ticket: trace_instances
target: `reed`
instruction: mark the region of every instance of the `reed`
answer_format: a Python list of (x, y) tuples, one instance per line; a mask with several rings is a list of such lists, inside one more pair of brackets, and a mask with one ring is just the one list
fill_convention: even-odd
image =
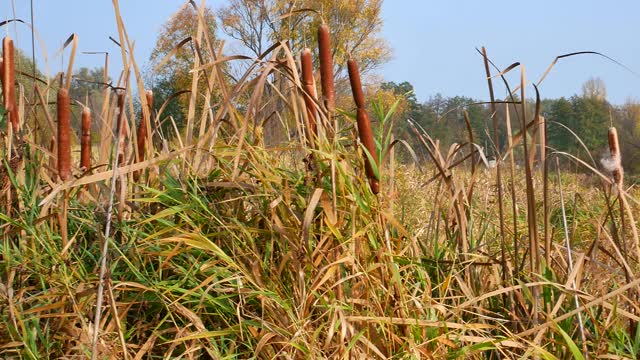
[(486, 48), (482, 47), (482, 53), (489, 94), (492, 125), (492, 135), (494, 152), (494, 158), (496, 162), (496, 178), (498, 213), (499, 220), (500, 246), (502, 273), (502, 280), (506, 285), (509, 271), (507, 267), (506, 246), (506, 231), (504, 219), (504, 206), (502, 178), (502, 162), (501, 145), (499, 135), (499, 124), (491, 72), (489, 64), (489, 59), (487, 55)]

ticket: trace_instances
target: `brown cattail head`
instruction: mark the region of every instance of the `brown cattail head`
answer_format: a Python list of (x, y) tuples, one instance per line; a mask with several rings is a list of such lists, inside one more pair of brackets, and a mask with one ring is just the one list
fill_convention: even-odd
[(618, 185), (622, 186), (623, 182), (623, 169), (621, 165), (621, 158), (620, 149), (617, 131), (616, 127), (611, 127), (608, 131), (608, 138), (610, 154), (609, 165), (610, 169), (607, 169), (612, 172), (614, 180)]
[(124, 108), (126, 92), (122, 91), (117, 94), (117, 107), (118, 111), (117, 122), (117, 128), (119, 139), (119, 143), (117, 151), (118, 156), (117, 157), (118, 166), (122, 166), (125, 160), (126, 140), (127, 132), (124, 114)]
[(347, 63), (348, 67), (348, 71), (350, 82), (355, 103), (358, 108), (364, 108), (365, 104), (364, 95), (362, 88), (361, 82), (360, 75), (356, 61), (354, 59), (350, 58)]
[(379, 191), (379, 184), (375, 174), (371, 160), (377, 165), (378, 161), (377, 153), (369, 118), (365, 108), (357, 108), (357, 122), (360, 141), (363, 145), (365, 149), (369, 152), (371, 159), (365, 154), (365, 170), (366, 174), (369, 179), (372, 191), (376, 195)]
[[(0, 83), (2, 87), (3, 93), (4, 95), (4, 85), (5, 81), (4, 76), (4, 64), (3, 57), (0, 57)], [(4, 101), (3, 99), (3, 103), (4, 105)]]
[(316, 110), (314, 100), (316, 97), (316, 92), (314, 84), (313, 69), (312, 57), (310, 49), (306, 48), (301, 52), (302, 81), (305, 94), (304, 96), (310, 129), (310, 137), (314, 139), (317, 135)]
[(91, 112), (89, 108), (85, 107), (82, 112), (81, 119), (81, 157), (80, 168), (84, 171), (90, 170), (91, 164)]
[(117, 130), (121, 132), (119, 133), (121, 134), (127, 131), (125, 129), (124, 116), (125, 92), (120, 90), (117, 94)]
[[(146, 146), (148, 134), (147, 127), (147, 122), (143, 113), (137, 129), (137, 162), (141, 162), (145, 160)], [(149, 118), (153, 117), (152, 116), (153, 102), (153, 92), (150, 90), (148, 90), (145, 95), (148, 109)], [(140, 171), (135, 171), (133, 174), (134, 181), (138, 182), (140, 175)]]
[(68, 91), (64, 88), (58, 89), (57, 102), (58, 139), (58, 172), (60, 177), (64, 182), (68, 179), (71, 173), (71, 149), (70, 144), (71, 133), (70, 124), (70, 103)]
[(3, 93), (4, 99), (3, 103), (14, 132), (19, 131), (19, 122), (15, 94), (15, 72), (14, 47), (13, 40), (6, 36), (3, 40), (3, 76)]
[(322, 91), (325, 101), (325, 106), (329, 112), (335, 112), (335, 92), (333, 68), (333, 63), (329, 28), (326, 24), (322, 24), (318, 30), (319, 56)]
[[(147, 137), (148, 137), (147, 128), (147, 123), (143, 115), (142, 115), (137, 131), (137, 139), (138, 161), (144, 161), (145, 157)], [(151, 90), (148, 90), (145, 95), (147, 103), (149, 117), (151, 117), (153, 106), (153, 94)]]

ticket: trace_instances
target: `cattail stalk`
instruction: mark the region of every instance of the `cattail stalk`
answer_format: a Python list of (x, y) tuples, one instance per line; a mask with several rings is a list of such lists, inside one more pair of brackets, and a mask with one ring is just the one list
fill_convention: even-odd
[(84, 171), (88, 171), (91, 166), (91, 112), (89, 108), (85, 107), (82, 112), (81, 121), (81, 157), (80, 168)]
[[(65, 181), (69, 179), (71, 174), (71, 146), (70, 142), (71, 138), (70, 119), (70, 100), (68, 92), (65, 88), (59, 88), (57, 96), (57, 110), (58, 132), (58, 142), (57, 146), (58, 154), (58, 173), (61, 180)], [(65, 190), (62, 201), (62, 210), (59, 215), (60, 231), (63, 249), (66, 248), (68, 241), (67, 222), (67, 218), (66, 214), (67, 210), (68, 200), (67, 192)]]
[(322, 24), (318, 30), (319, 57), (322, 93), (324, 98), (324, 104), (330, 115), (335, 111), (335, 90), (333, 68), (333, 63), (329, 28), (326, 24)]
[(13, 40), (6, 36), (3, 40), (3, 88), (4, 103), (3, 104), (7, 113), (9, 121), (12, 125), (12, 128), (15, 134), (19, 129), (19, 122), (15, 94), (15, 72), (14, 47)]
[(314, 83), (312, 58), (310, 49), (306, 48), (301, 53), (302, 82), (304, 93), (305, 91), (304, 98), (306, 106), (307, 115), (309, 130), (308, 137), (309, 144), (312, 148), (317, 138), (318, 133), (317, 128), (315, 98), (317, 97)]
[(365, 155), (365, 171), (370, 183), (371, 190), (376, 195), (379, 191), (379, 183), (374, 171), (373, 166), (378, 164), (378, 157), (369, 118), (365, 108), (364, 94), (362, 88), (359, 71), (355, 60), (349, 58), (348, 63), (348, 71), (353, 95), (357, 108), (357, 120), (358, 130), (361, 142), (370, 155), (371, 159)]
[[(115, 167), (119, 167), (123, 166), (125, 162), (127, 129), (126, 126), (124, 112), (124, 108), (126, 93), (123, 91), (117, 95), (117, 107), (118, 111), (117, 122), (117, 130), (116, 134), (118, 134), (116, 138), (118, 145), (116, 149), (117, 153)], [(123, 220), (124, 205), (126, 192), (125, 176), (121, 175), (116, 178), (115, 190), (118, 195), (119, 200), (117, 203), (117, 216), (119, 221)]]
[[(624, 235), (624, 231), (627, 226), (627, 220), (632, 233), (632, 236), (635, 244), (636, 256), (640, 258), (640, 241), (637, 230), (635, 218), (632, 210), (627, 201), (624, 189), (624, 172), (621, 163), (621, 157), (619, 141), (616, 127), (610, 127), (608, 133), (608, 140), (610, 153), (611, 169), (613, 177), (619, 196), (620, 213), (621, 251), (626, 261), (629, 262), (627, 250), (627, 243)], [(628, 332), (632, 334), (636, 334), (638, 323), (630, 318)], [(638, 293), (630, 289), (627, 296), (631, 299), (638, 300)], [(627, 282), (631, 282), (633, 275), (629, 273), (629, 269), (625, 268), (625, 277)], [(632, 313), (636, 313), (636, 309), (632, 309)], [(626, 219), (625, 213), (628, 215), (629, 219)]]
[(70, 121), (70, 103), (68, 91), (64, 88), (60, 88), (57, 97), (57, 109), (58, 131), (58, 173), (61, 179), (65, 181), (70, 177), (71, 171), (71, 147), (70, 140), (71, 136)]

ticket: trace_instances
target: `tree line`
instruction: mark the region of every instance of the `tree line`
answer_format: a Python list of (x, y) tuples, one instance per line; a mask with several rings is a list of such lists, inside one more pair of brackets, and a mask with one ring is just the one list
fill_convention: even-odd
[[(566, 152), (581, 158), (587, 158), (586, 150), (597, 161), (608, 152), (607, 137), (608, 128), (615, 125), (620, 135), (622, 165), (628, 173), (640, 174), (640, 130), (640, 103), (630, 100), (621, 105), (611, 104), (606, 98), (606, 87), (601, 79), (589, 79), (585, 83), (581, 94), (553, 99), (542, 99), (541, 104), (541, 112), (547, 123), (548, 147), (552, 150)], [(446, 97), (440, 94), (431, 95), (425, 102), (418, 102), (410, 82), (386, 82), (381, 85), (381, 90), (390, 92), (402, 100), (396, 115), (397, 131), (418, 146), (405, 120), (412, 119), (423, 128), (431, 137), (440, 141), (441, 147), (447, 147), (454, 143), (463, 143), (469, 140), (464, 117), (465, 110), (470, 120), (475, 142), (481, 147), (488, 158), (494, 157), (495, 150), (490, 107), (486, 101), (465, 96)], [(514, 105), (498, 104), (496, 115), (499, 120), (498, 133), (501, 153), (505, 152), (507, 143), (506, 106), (510, 107), (512, 126), (512, 132), (516, 133), (521, 127), (515, 115), (520, 108)], [(528, 120), (534, 117), (535, 101), (527, 98)], [(515, 100), (520, 101), (516, 95)]]

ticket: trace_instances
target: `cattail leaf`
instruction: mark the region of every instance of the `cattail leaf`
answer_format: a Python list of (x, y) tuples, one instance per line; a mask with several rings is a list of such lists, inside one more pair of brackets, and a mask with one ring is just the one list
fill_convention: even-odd
[(541, 77), (536, 84), (539, 86), (549, 73), (551, 70), (557, 63), (561, 59), (579, 55), (595, 55), (603, 57), (608, 60), (621, 67), (631, 73), (637, 77), (640, 77), (640, 75), (625, 65), (618, 61), (602, 53), (594, 51), (578, 51), (557, 56), (547, 68)]
[(311, 12), (316, 14), (320, 14), (319, 13), (317, 10), (310, 8), (301, 8), (303, 9), (299, 9), (290, 11), (289, 12), (278, 17), (277, 20), (283, 20), (294, 15), (295, 15), (306, 12)]
[(154, 68), (153, 71), (156, 72), (160, 70), (184, 45), (192, 41), (192, 37), (190, 36), (182, 40), (171, 49), (163, 58)]
[[(380, 175), (378, 167), (374, 157), (364, 144), (360, 143), (362, 149), (364, 154), (365, 154), (367, 161), (366, 163), (371, 167), (371, 173), (372, 177), (376, 180), (380, 180)], [(368, 173), (367, 175), (371, 177)]]
[(584, 357), (578, 347), (569, 335), (556, 323), (554, 323), (554, 326), (557, 332), (561, 335), (570, 351), (574, 359), (579, 360), (584, 360)]

